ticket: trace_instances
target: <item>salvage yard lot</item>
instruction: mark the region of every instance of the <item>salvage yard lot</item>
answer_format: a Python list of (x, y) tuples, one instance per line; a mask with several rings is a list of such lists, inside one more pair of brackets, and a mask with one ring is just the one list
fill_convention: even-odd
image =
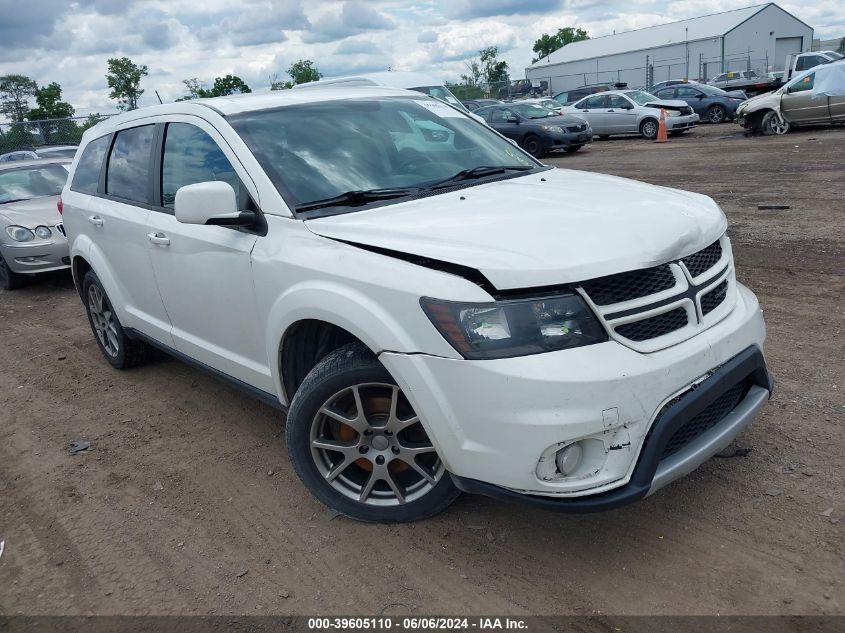
[[(845, 322), (845, 128), (818, 128), (778, 137), (746, 138), (734, 124), (699, 127), (693, 134), (661, 145), (637, 139), (598, 141), (581, 153), (546, 159), (557, 166), (604, 172), (712, 195), (728, 214), (739, 279), (758, 293), (768, 323), (767, 359), (777, 381), (773, 402), (731, 448), (752, 448), (746, 456), (713, 459), (693, 474), (638, 504), (604, 514), (570, 516), (466, 496), (437, 518), (411, 525), (390, 526), (358, 524), (326, 509), (303, 488), (288, 462), (283, 441), (284, 415), (197, 370), (162, 356), (140, 369), (116, 373), (102, 359), (68, 275), (55, 275), (15, 293), (0, 293), (0, 539), (6, 542), (0, 565), (0, 613), (13, 614), (537, 614), (845, 614), (845, 500), (842, 477), (845, 424), (843, 329)], [(92, 443), (90, 451), (71, 457), (67, 445), (81, 437)], [(789, 209), (761, 210), (759, 206), (788, 205)]]

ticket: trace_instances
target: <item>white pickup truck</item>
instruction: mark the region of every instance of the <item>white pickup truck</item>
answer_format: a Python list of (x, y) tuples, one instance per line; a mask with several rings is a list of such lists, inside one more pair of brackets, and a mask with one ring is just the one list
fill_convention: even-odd
[(784, 75), (781, 82), (786, 83), (797, 73), (824, 64), (843, 59), (843, 55), (834, 51), (814, 51), (788, 55), (784, 67)]

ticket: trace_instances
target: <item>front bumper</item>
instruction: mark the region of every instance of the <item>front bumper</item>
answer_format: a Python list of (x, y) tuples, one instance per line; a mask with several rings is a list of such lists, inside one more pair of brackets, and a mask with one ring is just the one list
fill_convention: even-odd
[(591, 143), (593, 138), (592, 128), (588, 126), (584, 131), (578, 132), (567, 132), (560, 134), (550, 134), (543, 139), (544, 147), (545, 151), (551, 151), (557, 149), (564, 149), (570, 147), (579, 147)]
[[(456, 360), (425, 355), (383, 352), (379, 357), (403, 389), (422, 420), (445, 465), (463, 487), (492, 495), (496, 487), (507, 490), (501, 494), (532, 495), (553, 503), (570, 499), (595, 497), (622, 488), (634, 480), (634, 472), (644, 448), (646, 435), (664, 406), (748, 348), (761, 350), (766, 331), (756, 298), (749, 290), (737, 283), (737, 299), (733, 310), (716, 324), (684, 342), (646, 355), (613, 341), (580, 348), (516, 358), (479, 361)], [(556, 450), (575, 441), (589, 441), (596, 449), (584, 469), (567, 478), (549, 472), (548, 465)], [(673, 469), (675, 473), (695, 462), (693, 458)], [(652, 485), (637, 494), (645, 495)]]
[(0, 252), (12, 272), (23, 274), (32, 274), (49, 272), (69, 268), (69, 249), (68, 242), (63, 238), (55, 236), (51, 240), (11, 244), (5, 243), (0, 246)]
[[(452, 477), (457, 487), (465, 492), (484, 495), (508, 501), (515, 501), (555, 511), (572, 512), (593, 512), (607, 510), (627, 504), (649, 495), (692, 471), (730, 444), (737, 435), (756, 418), (767, 402), (773, 389), (773, 381), (766, 368), (762, 353), (755, 347), (749, 347), (719, 368), (710, 376), (659, 416), (649, 434), (629, 482), (623, 486), (597, 495), (566, 498), (524, 494), (491, 484), (457, 476)], [(748, 382), (748, 391), (741, 401), (714, 426), (678, 451), (661, 459), (666, 443), (676, 431), (701, 415), (733, 386), (744, 381)]]
[(691, 129), (697, 126), (700, 120), (699, 114), (692, 114), (673, 117), (667, 117), (666, 121), (667, 131), (686, 130)]

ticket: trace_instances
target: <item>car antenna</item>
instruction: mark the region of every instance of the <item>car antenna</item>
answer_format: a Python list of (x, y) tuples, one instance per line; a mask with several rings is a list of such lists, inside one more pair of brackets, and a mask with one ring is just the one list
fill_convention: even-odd
[(154, 91), (161, 105), (163, 102), (157, 90)]

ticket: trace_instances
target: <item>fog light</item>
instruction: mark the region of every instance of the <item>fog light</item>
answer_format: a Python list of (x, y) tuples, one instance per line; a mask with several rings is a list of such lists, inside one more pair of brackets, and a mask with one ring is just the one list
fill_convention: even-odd
[(571, 474), (577, 469), (581, 462), (583, 450), (580, 443), (574, 443), (556, 452), (555, 460), (558, 470), (562, 475), (567, 476)]

